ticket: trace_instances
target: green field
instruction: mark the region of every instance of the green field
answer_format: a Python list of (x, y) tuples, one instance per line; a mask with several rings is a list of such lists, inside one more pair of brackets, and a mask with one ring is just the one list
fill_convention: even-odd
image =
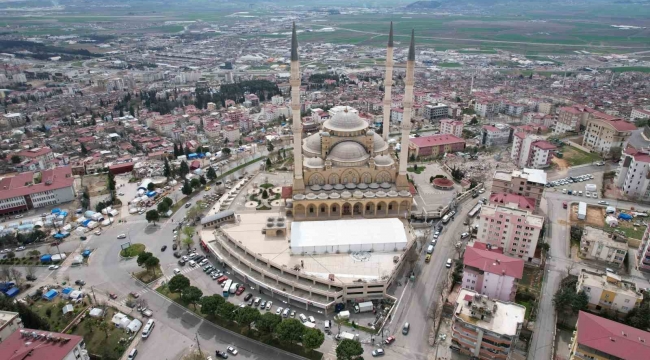
[(438, 63), (437, 65), (438, 67), (449, 68), (453, 68), (462, 67), (462, 64), (453, 62), (447, 62), (445, 63)]
[(603, 159), (597, 154), (592, 153), (588, 153), (579, 149), (575, 148), (571, 146), (565, 145), (560, 150), (563, 154), (563, 160), (567, 161), (570, 166), (575, 166), (580, 165), (597, 162)]
[(608, 70), (610, 70), (614, 72), (637, 72), (650, 73), (650, 67), (618, 67), (614, 68), (608, 68)]

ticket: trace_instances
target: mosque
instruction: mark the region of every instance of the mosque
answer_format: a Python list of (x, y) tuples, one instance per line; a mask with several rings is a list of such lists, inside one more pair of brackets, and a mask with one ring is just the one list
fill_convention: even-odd
[(296, 220), (321, 220), (364, 218), (409, 217), (413, 203), (412, 187), (409, 183), (406, 174), (408, 154), (408, 142), (411, 124), (413, 89), (413, 76), (415, 56), (413, 36), (409, 47), (404, 102), (404, 115), (401, 128), (402, 144), (398, 159), (388, 144), (388, 135), (390, 116), (393, 58), (393, 32), (391, 23), (387, 53), (383, 123), (383, 134), (379, 134), (369, 128), (368, 122), (359, 117), (356, 109), (346, 108), (337, 112), (328, 120), (324, 122), (320, 131), (302, 140), (303, 129), (300, 114), (300, 98), (299, 94), (300, 80), (297, 39), (294, 32), (292, 36), (291, 67), (291, 85), (294, 145), (294, 153), (295, 165), (293, 179), (292, 199), (288, 202), (287, 211)]

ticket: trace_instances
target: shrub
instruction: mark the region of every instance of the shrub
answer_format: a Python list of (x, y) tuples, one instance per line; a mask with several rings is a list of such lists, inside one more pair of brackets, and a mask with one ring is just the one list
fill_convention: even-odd
[(46, 312), (45, 312), (48, 317), (50, 317), (52, 313), (52, 311), (50, 307), (49, 306), (46, 310)]

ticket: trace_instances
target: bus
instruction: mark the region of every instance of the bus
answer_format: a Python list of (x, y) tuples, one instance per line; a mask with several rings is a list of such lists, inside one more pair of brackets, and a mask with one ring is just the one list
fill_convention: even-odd
[(230, 293), (229, 290), (232, 285), (233, 281), (230, 279), (228, 280), (226, 280), (223, 284), (223, 295), (224, 297), (228, 297)]
[(472, 208), (468, 214), (469, 217), (474, 217), (481, 209), (482, 205), (480, 202), (476, 204), (473, 209)]

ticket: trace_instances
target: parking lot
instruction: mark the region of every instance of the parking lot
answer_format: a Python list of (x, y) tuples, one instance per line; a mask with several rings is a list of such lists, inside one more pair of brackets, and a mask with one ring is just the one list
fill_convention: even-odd
[[(580, 196), (588, 198), (594, 198), (598, 199), (602, 197), (601, 193), (602, 183), (602, 174), (600, 171), (599, 173), (579, 175), (570, 176), (553, 180), (547, 183), (547, 191), (553, 191), (580, 197)], [(590, 188), (588, 190), (588, 184)]]

